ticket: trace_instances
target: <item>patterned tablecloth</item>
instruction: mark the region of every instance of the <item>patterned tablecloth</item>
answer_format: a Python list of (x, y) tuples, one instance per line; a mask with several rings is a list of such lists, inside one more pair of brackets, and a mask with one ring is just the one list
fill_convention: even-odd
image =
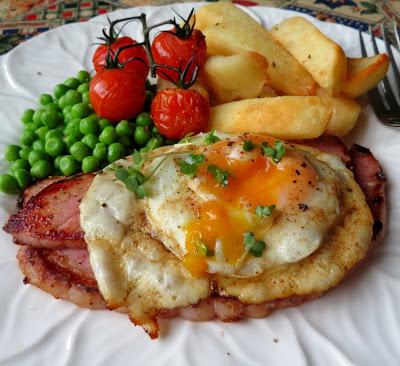
[[(0, 0), (0, 54), (5, 53), (21, 42), (40, 33), (67, 23), (87, 20), (94, 16), (129, 6), (170, 4), (174, 2), (167, 0), (116, 0), (105, 1), (69, 0), (65, 1), (53, 0)], [(263, 5), (288, 9), (311, 15), (321, 20), (344, 24), (362, 30), (367, 30), (369, 25), (372, 25), (375, 33), (380, 36), (380, 25), (384, 24), (391, 30), (393, 23), (400, 24), (400, 0), (374, 0), (364, 1), (342, 0), (233, 0), (233, 2), (246, 6)]]

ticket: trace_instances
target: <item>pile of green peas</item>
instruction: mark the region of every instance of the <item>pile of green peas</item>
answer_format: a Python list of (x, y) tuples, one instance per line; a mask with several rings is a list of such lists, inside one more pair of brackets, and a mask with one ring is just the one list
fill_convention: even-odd
[(146, 102), (143, 111), (133, 121), (123, 120), (117, 123), (113, 123), (96, 115), (93, 110), (89, 98), (89, 90), (90, 74), (86, 71), (80, 70), (75, 77), (70, 77), (61, 84), (56, 85), (53, 91), (53, 95), (47, 94), (40, 95), (39, 100), (40, 107), (36, 110), (28, 109), (20, 116), (24, 127), (19, 139), (19, 145), (8, 145), (5, 152), (5, 158), (10, 164), (10, 174), (0, 174), (0, 191), (6, 193), (17, 193), (38, 180), (53, 176), (68, 176), (81, 172), (92, 172), (98, 170), (131, 153), (135, 148), (144, 151), (158, 147), (168, 143), (158, 132), (151, 119), (149, 113), (151, 101), (153, 95), (151, 83), (146, 83)]

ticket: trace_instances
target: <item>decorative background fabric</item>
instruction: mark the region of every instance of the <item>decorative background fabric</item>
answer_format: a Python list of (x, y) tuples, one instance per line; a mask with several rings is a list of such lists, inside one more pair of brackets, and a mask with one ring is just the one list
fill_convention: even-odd
[[(7, 52), (21, 42), (32, 37), (37, 34), (59, 26), (63, 24), (80, 21), (85, 21), (99, 14), (103, 14), (121, 8), (143, 5), (162, 5), (175, 3), (168, 0), (118, 0), (100, 1), (70, 0), (66, 1), (52, 0), (0, 0), (0, 55)], [(373, 27), (374, 33), (379, 36), (382, 23), (392, 32), (393, 24), (400, 25), (400, 0), (376, 0), (364, 1), (342, 0), (232, 0), (235, 3), (247, 6), (262, 5), (276, 7), (293, 10), (313, 16), (324, 21), (344, 24), (360, 30), (367, 31), (369, 26)]]

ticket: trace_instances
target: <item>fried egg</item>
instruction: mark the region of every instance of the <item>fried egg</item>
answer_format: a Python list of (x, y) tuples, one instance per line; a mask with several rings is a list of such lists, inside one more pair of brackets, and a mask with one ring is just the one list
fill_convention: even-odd
[[(350, 173), (337, 157), (327, 154), (317, 154), (295, 145), (284, 144), (267, 136), (248, 134), (234, 135), (218, 134), (220, 140), (207, 145), (204, 135), (195, 136), (188, 142), (158, 149), (147, 155), (142, 171), (149, 178), (146, 184), (147, 197), (140, 199), (115, 177), (115, 166), (127, 168), (133, 164), (130, 158), (122, 159), (97, 175), (80, 205), (81, 221), (90, 254), (90, 261), (102, 294), (110, 308), (126, 307), (134, 324), (140, 324), (151, 334), (156, 332), (157, 324), (155, 318), (160, 311), (194, 304), (208, 297), (217, 288), (226, 296), (236, 296), (247, 302), (259, 302), (271, 295), (260, 280), (268, 274), (294, 267), (321, 251), (337, 226), (342, 224), (348, 210), (344, 205), (344, 179), (355, 183)], [(370, 214), (360, 190), (353, 194), (362, 200), (364, 216), (360, 224), (363, 241), (370, 233)], [(335, 267), (327, 276), (340, 275), (341, 269)], [(239, 293), (242, 282), (244, 291)]]

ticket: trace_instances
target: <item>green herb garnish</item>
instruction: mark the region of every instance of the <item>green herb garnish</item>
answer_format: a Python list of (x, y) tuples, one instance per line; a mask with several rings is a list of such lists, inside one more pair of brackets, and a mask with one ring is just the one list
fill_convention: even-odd
[(215, 135), (215, 129), (213, 129), (208, 133), (207, 133), (204, 139), (205, 143), (211, 145), (209, 144), (213, 144), (219, 141), (220, 141), (220, 139), (219, 137)]
[(190, 154), (186, 159), (182, 160), (179, 161), (180, 171), (184, 174), (189, 175), (191, 179), (195, 176), (198, 168), (204, 161), (206, 157), (202, 154)]
[(191, 142), (191, 138), (195, 135), (191, 132), (186, 135), (180, 140), (179, 141), (177, 144), (182, 144)]
[(213, 256), (215, 255), (214, 251), (208, 248), (208, 247), (205, 243), (201, 242), (199, 242), (197, 246), (197, 253), (203, 256)]
[(266, 246), (265, 242), (260, 240), (256, 240), (253, 233), (251, 232), (245, 232), (243, 235), (243, 242), (246, 250), (250, 253), (255, 257), (260, 257), (263, 253), (264, 249), (265, 250)]
[(275, 144), (274, 148), (270, 147), (267, 142), (262, 142), (261, 147), (262, 153), (270, 157), (277, 163), (281, 160), (284, 155), (286, 151), (282, 141), (278, 140), (275, 143)]
[(267, 217), (271, 215), (276, 207), (275, 205), (265, 206), (260, 205), (256, 207), (256, 214), (260, 217)]
[(228, 172), (220, 168), (215, 165), (209, 165), (207, 168), (208, 172), (210, 172), (214, 177), (217, 182), (220, 186), (224, 187), (228, 185), (228, 178), (230, 175)]
[(250, 151), (256, 146), (253, 142), (249, 140), (245, 140), (243, 143), (243, 150), (246, 151)]

